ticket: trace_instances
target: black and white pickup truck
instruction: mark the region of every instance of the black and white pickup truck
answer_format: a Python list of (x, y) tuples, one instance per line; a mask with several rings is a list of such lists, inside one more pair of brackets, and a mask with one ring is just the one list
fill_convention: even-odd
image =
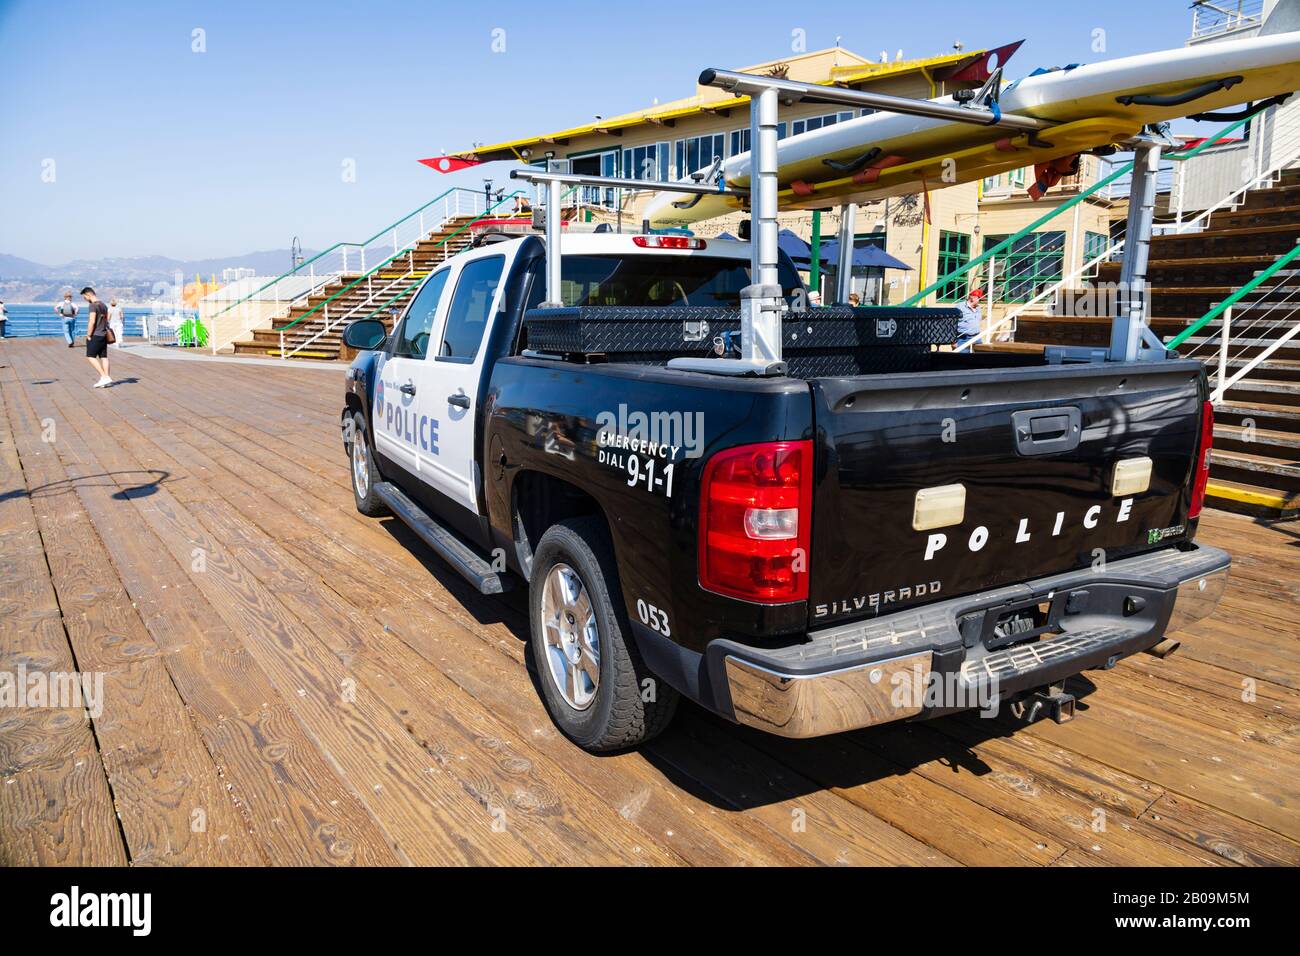
[(542, 308), (545, 252), (537, 235), (483, 242), (433, 271), (389, 334), (379, 321), (353, 322), (344, 341), (360, 351), (348, 374), (342, 421), (357, 507), (368, 516), (394, 512), (485, 594), (527, 582), (533, 656), (549, 713), (571, 740), (593, 751), (634, 746), (663, 730), (682, 694), (729, 719), (777, 734), (802, 737), (998, 704), (1066, 720), (1074, 710), (1064, 679), (1157, 645), (1165, 634), (1213, 611), (1226, 581), (1229, 555), (1194, 542), (1206, 481), (1213, 416), (1199, 362), (1057, 362), (1037, 355), (951, 352), (935, 346), (953, 338), (956, 317), (947, 310), (797, 308), (802, 289), (787, 259), (779, 271), (791, 309), (781, 322), (787, 374), (741, 377), (668, 367), (668, 358), (726, 352), (739, 322), (739, 293), (750, 281), (749, 244), (676, 235), (566, 234), (562, 241), (563, 307)]

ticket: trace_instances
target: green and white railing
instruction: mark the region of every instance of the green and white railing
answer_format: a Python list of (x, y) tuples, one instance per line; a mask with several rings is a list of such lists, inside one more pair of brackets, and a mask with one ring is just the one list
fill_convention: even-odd
[[(289, 358), (310, 347), (326, 334), (358, 318), (373, 307), (375, 300), (391, 296), (394, 302), (424, 280), (424, 275), (414, 258), (414, 245), (396, 252), (345, 284), (322, 301), (279, 330), (279, 356)], [(433, 244), (434, 248), (445, 247), (448, 243), (472, 229), (474, 225), (498, 212), (512, 207), (516, 199), (524, 194), (524, 190), (516, 190), (497, 199), (460, 226)], [(288, 349), (284, 334), (315, 316), (324, 320), (322, 326), (305, 340)], [(340, 300), (347, 300), (352, 292), (364, 286), (364, 299), (353, 306), (342, 306)], [(392, 273), (395, 262), (399, 268), (404, 258), (406, 263), (405, 269), (397, 275), (385, 275), (376, 279), (379, 272)]]
[[(1155, 219), (1154, 230), (1156, 235), (1186, 234), (1205, 230), (1214, 212), (1235, 209), (1251, 190), (1272, 184), (1283, 170), (1300, 162), (1300, 110), (1279, 111), (1274, 108), (1270, 116), (1270, 151), (1267, 163), (1252, 163), (1233, 187), (1216, 201), (1188, 218), (1180, 208)], [(1004, 288), (1016, 278), (994, 275), (1006, 254), (1020, 240), (1069, 214), (1076, 222), (1070, 233), (1078, 243), (1081, 239), (1077, 216), (1081, 204), (1094, 197), (1101, 202), (1111, 202), (1125, 196), (1132, 169), (1131, 161), (1117, 166), (1088, 188), (956, 270), (945, 275), (907, 300), (903, 305), (918, 305), (940, 288), (987, 265), (984, 274), (975, 278), (990, 289), (986, 300), (991, 312), (1000, 282)], [(1111, 233), (1105, 247), (1083, 256), (1082, 264), (1041, 287), (1025, 301), (1016, 303), (997, 320), (987, 323), (979, 336), (960, 347), (964, 350), (1015, 332), (1019, 316), (1031, 311), (1041, 311), (1063, 291), (1091, 278), (1103, 263), (1119, 258), (1125, 249), (1126, 223), (1120, 223)], [(1181, 166), (1223, 143), (1257, 118), (1253, 115), (1226, 126), (1193, 148), (1169, 153), (1162, 157), (1170, 169)]]
[[(1212, 401), (1219, 403), (1228, 390), (1248, 376), (1300, 333), (1300, 273), (1289, 267), (1300, 258), (1300, 242), (1294, 247), (1167, 343), (1165, 348), (1173, 350), (1191, 341), (1193, 348), (1183, 353), (1185, 357), (1199, 357), (1211, 367)], [(1217, 320), (1219, 324), (1210, 336), (1196, 336)], [(1265, 285), (1275, 279), (1281, 280), (1275, 284)]]
[(377, 264), (386, 264), (412, 248), (451, 220), (466, 216), (479, 216), (493, 203), (484, 192), (454, 186), (359, 242), (338, 242), (284, 273), (261, 284), (247, 294), (206, 317), (208, 324), (222, 330), (213, 336), (212, 349), (214, 353), (247, 336), (252, 330), (287, 316), (294, 307), (303, 303), (332, 284), (344, 282), (351, 276), (374, 274)]

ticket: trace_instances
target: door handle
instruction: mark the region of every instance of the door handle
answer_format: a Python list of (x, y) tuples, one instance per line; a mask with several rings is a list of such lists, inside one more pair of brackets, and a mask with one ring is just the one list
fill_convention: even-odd
[(1012, 416), (1012, 425), (1017, 453), (1024, 457), (1069, 452), (1079, 445), (1081, 438), (1081, 412), (1077, 406), (1059, 406), (1050, 408), (1016, 411)]
[(469, 409), (471, 404), (470, 399), (464, 392), (459, 392), (448, 396), (448, 404), (464, 409)]
[(399, 387), (399, 389), (402, 393), (413, 397), (416, 393), (416, 386), (411, 382), (407, 382)]

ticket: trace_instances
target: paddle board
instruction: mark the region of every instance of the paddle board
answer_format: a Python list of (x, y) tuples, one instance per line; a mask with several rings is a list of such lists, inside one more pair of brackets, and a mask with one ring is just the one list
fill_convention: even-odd
[[(1127, 139), (1146, 125), (1260, 100), (1300, 89), (1300, 31), (1169, 50), (1037, 73), (1004, 87), (998, 100), (1002, 113), (1028, 116), (1057, 124), (1031, 137), (987, 126), (888, 113), (873, 113), (778, 141), (779, 204), (782, 209), (803, 209), (882, 198), (949, 186), (1064, 157)], [(686, 197), (665, 191), (652, 198), (644, 215), (655, 228), (686, 226), (734, 211), (741, 206), (736, 197), (706, 196), (689, 209), (674, 206)], [(1179, 105), (1123, 102), (1127, 96), (1173, 97), (1214, 81), (1240, 77), (1231, 86)], [(724, 181), (732, 187), (748, 187), (752, 160), (747, 151), (726, 159), (721, 170)], [(852, 176), (833, 170), (826, 161), (851, 162), (875, 147), (880, 156)], [(933, 100), (952, 104), (950, 95)]]

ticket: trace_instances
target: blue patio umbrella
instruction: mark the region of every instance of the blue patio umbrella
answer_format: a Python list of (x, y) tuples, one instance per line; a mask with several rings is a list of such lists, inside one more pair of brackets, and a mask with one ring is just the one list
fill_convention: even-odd
[[(811, 265), (811, 245), (787, 228), (778, 232), (778, 248), (790, 257), (798, 268), (807, 270)], [(825, 262), (824, 245), (822, 258)]]
[[(911, 267), (887, 253), (877, 245), (869, 240), (859, 240), (854, 243), (853, 266), (910, 270)], [(829, 267), (834, 267), (838, 262), (839, 253), (838, 240), (830, 240), (822, 244), (821, 251), (823, 263)]]

